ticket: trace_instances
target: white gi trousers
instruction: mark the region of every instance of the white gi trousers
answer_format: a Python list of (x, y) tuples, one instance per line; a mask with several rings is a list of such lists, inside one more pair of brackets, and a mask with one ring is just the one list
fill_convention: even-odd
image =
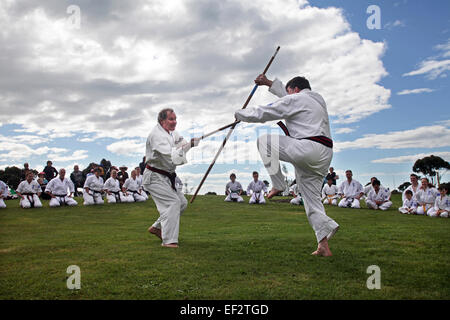
[(379, 209), (383, 211), (387, 210), (392, 206), (392, 202), (391, 201), (387, 201), (380, 205), (379, 206), (373, 201), (366, 199), (366, 204), (369, 209), (373, 209), (375, 210)]
[[(236, 198), (236, 202), (242, 202), (244, 201), (242, 197), (237, 194), (236, 194), (232, 197), (234, 197), (235, 200)], [(231, 196), (231, 194), (227, 195), (227, 196), (224, 201), (227, 202), (232, 202), (234, 201)]]
[(31, 208), (31, 203), (29, 200), (29, 196), (34, 202), (34, 206), (35, 208), (39, 208), (42, 207), (42, 204), (39, 198), (35, 193), (33, 196), (29, 195), (23, 195), (25, 199), (21, 199), (20, 202), (20, 206), (25, 209), (30, 208)]
[(344, 198), (339, 202), (339, 207), (344, 208), (350, 207), (356, 209), (360, 209), (360, 202), (358, 199), (354, 199)]
[(264, 197), (264, 191), (261, 190), (261, 192), (253, 192), (250, 198), (249, 203), (250, 204), (256, 204), (258, 199), (258, 203), (261, 204), (265, 204), (266, 202), (265, 198)]
[(84, 205), (93, 205), (104, 204), (104, 201), (102, 197), (101, 193), (96, 192), (94, 193), (91, 189), (88, 194), (83, 188), (83, 193)]
[(401, 207), (397, 210), (401, 213), (406, 214), (412, 214), (416, 213), (417, 208), (413, 209), (412, 212), (410, 212), (407, 210), (411, 208), (405, 207)]
[(295, 173), (299, 191), (304, 201), (304, 206), (308, 220), (315, 233), (316, 238), (318, 243), (326, 237), (329, 239), (335, 234), (339, 226), (334, 220), (327, 216), (321, 198), (321, 193), (323, 178), (326, 174), (330, 165), (333, 153), (332, 149), (314, 141), (306, 140), (298, 140), (287, 136), (271, 135), (264, 135), (258, 138), (258, 148), (264, 164), (271, 178), (273, 187), (278, 190), (283, 190), (285, 186), (284, 177), (281, 171), (280, 165), (280, 161), (290, 162), (295, 167)]
[[(427, 215), (431, 217), (438, 217), (437, 214), (437, 210), (433, 207), (428, 210)], [(439, 217), (445, 218), (448, 218), (449, 214), (449, 212), (447, 211), (442, 212), (439, 216)]]
[(431, 204), (427, 204), (423, 206), (422, 205), (418, 205), (416, 212), (419, 215), (426, 215), (428, 210), (434, 206)]
[(127, 190), (128, 194), (130, 195), (133, 200), (133, 202), (142, 202), (146, 201), (146, 198), (142, 195), (143, 194), (145, 194), (145, 192), (143, 190), (140, 195), (138, 192), (134, 192), (129, 190)]
[(331, 205), (333, 206), (337, 206), (338, 204), (337, 199), (335, 198), (330, 198), (328, 197), (324, 199), (323, 204)]
[(6, 205), (3, 199), (4, 198), (0, 199), (0, 208), (6, 208)]
[[(128, 196), (125, 196), (122, 191), (119, 191), (120, 202), (123, 203), (134, 202), (134, 198), (129, 194)], [(112, 193), (111, 195), (107, 194), (106, 197), (108, 203), (115, 203), (117, 202), (116, 198), (116, 194)]]
[(145, 170), (143, 182), (144, 189), (150, 193), (160, 215), (160, 216), (152, 226), (161, 230), (162, 244), (178, 243), (179, 228), (180, 222), (180, 217), (182, 213), (187, 207), (187, 201), (182, 192), (173, 190), (169, 178), (161, 174), (149, 170)]
[(78, 204), (77, 201), (70, 197), (66, 196), (65, 197), (55, 196), (55, 198), (51, 198), (49, 202), (49, 206), (52, 207), (58, 207), (62, 205), (75, 206)]
[(299, 194), (297, 197), (293, 198), (290, 202), (290, 204), (295, 205), (300, 205), (302, 200), (302, 198)]

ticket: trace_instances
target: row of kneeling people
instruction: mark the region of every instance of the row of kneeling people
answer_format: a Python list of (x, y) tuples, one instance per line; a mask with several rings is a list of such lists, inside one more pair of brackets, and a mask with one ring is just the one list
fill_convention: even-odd
[[(138, 178), (134, 169), (131, 173), (131, 177), (126, 180), (122, 188), (120, 188), (119, 180), (117, 178), (117, 171), (113, 170), (110, 178), (103, 182), (103, 178), (99, 176), (100, 170), (96, 170), (95, 173), (87, 178), (83, 187), (83, 195), (84, 205), (104, 204), (103, 194), (106, 193), (106, 198), (109, 203), (128, 202), (142, 202), (148, 199), (147, 193), (143, 190), (142, 183), (142, 178)], [(49, 204), (50, 207), (57, 207), (62, 205), (75, 206), (79, 203), (72, 197), (75, 190), (73, 182), (65, 177), (65, 169), (59, 169), (59, 176), (51, 180), (45, 188), (45, 192), (49, 194), (51, 198)], [(27, 174), (26, 180), (22, 181), (16, 190), (16, 192), (20, 199), (20, 206), (23, 208), (32, 208), (43, 207), (40, 200), (41, 188), (38, 182), (34, 178), (34, 174), (31, 172)], [(0, 208), (6, 208), (4, 201), (0, 197)]]

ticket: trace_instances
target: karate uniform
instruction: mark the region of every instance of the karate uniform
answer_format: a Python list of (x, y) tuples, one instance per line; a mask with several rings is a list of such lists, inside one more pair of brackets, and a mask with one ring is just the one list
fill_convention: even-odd
[(437, 197), (441, 197), (439, 191), (435, 188), (429, 188), (428, 186), (426, 190), (421, 189), (417, 191), (416, 198), (419, 204), (417, 210), (417, 214), (422, 215), (426, 215), (428, 210), (434, 206), (435, 201)]
[(60, 177), (56, 177), (49, 182), (45, 188), (45, 192), (49, 192), (55, 197), (50, 199), (49, 206), (52, 207), (58, 207), (62, 205), (76, 206), (78, 204), (73, 198), (68, 196), (68, 189), (73, 194), (75, 190), (73, 182), (66, 178), (61, 181)]
[[(259, 203), (260, 204), (265, 204), (266, 202), (264, 196), (264, 192), (267, 192), (267, 188), (265, 184), (261, 181), (259, 180), (255, 182), (254, 179), (248, 186), (247, 191), (247, 195), (251, 195), (249, 202), (251, 204)], [(249, 192), (252, 191), (252, 193)]]
[(227, 183), (226, 188), (226, 192), (228, 192), (228, 194), (224, 201), (229, 202), (235, 201), (238, 202), (242, 202), (244, 201), (242, 197), (239, 194), (240, 191), (243, 190), (242, 186), (239, 182), (235, 181), (234, 183), (231, 181)]
[(339, 203), (339, 207), (346, 208), (344, 207), (349, 207), (359, 209), (360, 207), (360, 202), (356, 197), (360, 195), (360, 194), (364, 192), (364, 190), (361, 184), (357, 180), (353, 179), (352, 180), (349, 184), (347, 179), (346, 180), (342, 182), (339, 188), (339, 195), (345, 195), (346, 197), (342, 199)]
[(448, 218), (450, 211), (450, 197), (447, 195), (441, 198), (440, 194), (436, 199), (433, 207), (428, 210), (427, 215), (431, 217), (438, 217), (437, 215), (437, 211), (440, 210), (446, 210), (440, 214), (439, 217), (446, 218)]
[[(403, 201), (403, 206), (398, 209), (399, 211), (400, 212), (404, 214), (415, 214), (417, 213), (418, 201), (413, 198), (410, 199), (412, 200), (408, 200), (406, 197)], [(413, 209), (411, 212), (407, 210), (409, 209)]]
[(330, 187), (327, 182), (322, 189), (322, 200), (324, 204), (326, 204), (336, 206), (338, 205), (337, 201), (338, 197), (338, 190), (337, 186), (332, 184)]
[(134, 202), (134, 198), (130, 194), (127, 196), (121, 191), (120, 187), (120, 183), (118, 179), (113, 179), (115, 178), (111, 177), (106, 180), (106, 181), (103, 187), (103, 189), (104, 189), (112, 193), (111, 195), (107, 194), (106, 196), (108, 203), (116, 203), (121, 202), (125, 203), (130, 202)]
[(0, 208), (6, 208), (6, 203), (5, 205), (4, 199), (6, 199), (8, 195), (8, 188), (6, 184), (2, 181), (0, 179), (0, 196), (1, 194), (3, 198), (0, 198)]
[[(379, 209), (383, 211), (387, 210), (392, 206), (392, 202), (389, 200), (391, 195), (391, 192), (387, 189), (383, 187), (382, 189), (381, 185), (377, 194), (374, 188), (369, 193), (366, 200), (366, 204), (369, 209), (375, 209), (375, 210)], [(375, 201), (383, 201), (382, 205), (377, 205)]]
[(333, 153), (332, 149), (321, 144), (304, 138), (319, 136), (331, 137), (327, 110), (325, 102), (320, 95), (306, 88), (297, 94), (287, 95), (284, 85), (276, 78), (268, 90), (281, 98), (271, 104), (257, 108), (249, 108), (237, 111), (235, 115), (236, 119), (247, 122), (263, 122), (284, 119), (291, 136), (269, 135), (264, 135), (258, 138), (258, 148), (264, 164), (271, 178), (273, 187), (279, 190), (285, 190), (285, 180), (280, 167), (280, 160), (290, 162), (294, 167), (299, 190), (304, 200), (305, 211), (309, 222), (315, 233), (318, 243), (326, 236), (329, 240), (338, 229), (339, 225), (326, 215), (321, 198), (321, 191), (323, 178), (326, 174), (330, 165)]
[(136, 176), (136, 179), (138, 182), (140, 194), (145, 200), (145, 201), (148, 200), (148, 196), (144, 189), (143, 188), (143, 175), (138, 175), (140, 176)]
[[(373, 190), (373, 186), (370, 184), (364, 187), (364, 194), (362, 198), (365, 199), (367, 199), (369, 192)], [(380, 187), (381, 189), (381, 186)]]
[(298, 186), (296, 183), (289, 188), (289, 192), (292, 193), (293, 193), (297, 196), (295, 198), (291, 199), (290, 204), (295, 205), (303, 205), (303, 200), (299, 192)]
[[(83, 193), (84, 205), (91, 205), (104, 204), (104, 200), (103, 200), (101, 192), (103, 189), (104, 184), (103, 182), (103, 178), (99, 177), (98, 177), (94, 174), (87, 177), (85, 183), (83, 187)], [(85, 188), (89, 188), (89, 192), (86, 192)]]
[[(187, 201), (181, 191), (176, 188), (172, 189), (172, 184), (170, 178), (162, 174), (150, 170), (146, 168), (143, 175), (143, 184), (144, 190), (148, 191), (154, 201), (160, 216), (153, 225), (153, 227), (161, 230), (162, 240), (163, 244), (178, 243), (180, 216), (183, 211), (187, 208)], [(176, 166), (186, 163), (186, 153), (190, 148), (190, 144), (182, 149), (181, 145), (188, 143), (175, 131), (168, 133), (159, 123), (151, 130), (146, 142), (146, 164), (154, 168), (166, 171), (171, 174), (175, 172)]]
[(29, 184), (27, 180), (25, 180), (21, 182), (16, 190), (16, 192), (18, 192), (24, 196), (24, 197), (25, 198), (20, 200), (20, 206), (23, 208), (42, 207), (42, 204), (37, 194), (41, 192), (41, 188), (39, 184), (36, 180), (32, 180)]
[[(123, 185), (123, 188), (125, 188), (129, 194), (133, 197), (133, 201), (138, 202), (142, 202), (146, 201), (146, 199), (141, 193), (140, 188), (139, 181), (130, 177), (131, 178), (126, 179)], [(146, 193), (143, 190), (142, 193)]]
[(411, 191), (413, 195), (412, 194), (412, 199), (417, 200), (417, 193), (420, 189), (421, 185), (419, 183), (417, 187), (415, 191), (412, 185), (411, 185), (406, 189), (405, 190), (402, 194), (402, 200), (404, 201), (406, 198), (406, 191), (409, 190)]

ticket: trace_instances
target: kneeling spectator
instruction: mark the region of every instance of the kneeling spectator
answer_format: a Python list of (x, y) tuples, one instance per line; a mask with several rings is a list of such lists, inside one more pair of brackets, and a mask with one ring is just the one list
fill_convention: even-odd
[(122, 192), (120, 188), (120, 183), (118, 179), (117, 178), (117, 170), (113, 169), (111, 172), (111, 177), (107, 179), (104, 185), (104, 188), (107, 194), (106, 197), (108, 201), (108, 203), (134, 202), (134, 198), (130, 195), (127, 195)]
[(441, 185), (438, 189), (441, 195), (437, 197), (435, 201), (434, 207), (430, 208), (427, 213), (429, 217), (437, 217), (448, 218), (450, 210), (450, 200), (448, 196), (447, 195), (447, 187), (443, 185)]
[(139, 182), (136, 178), (137, 174), (136, 170), (132, 170), (131, 173), (131, 177), (126, 179), (123, 185), (122, 190), (125, 194), (130, 193), (134, 199), (135, 202), (142, 202), (146, 201), (147, 198), (142, 195), (141, 190), (141, 185), (140, 187)]
[(230, 176), (231, 181), (227, 183), (225, 193), (227, 196), (224, 201), (229, 202), (242, 202), (244, 201), (242, 197), (241, 196), (243, 190), (242, 189), (242, 185), (238, 182), (236, 180), (236, 176), (233, 172)]
[(338, 193), (338, 189), (336, 185), (333, 184), (333, 177), (329, 175), (327, 177), (327, 182), (324, 186), (322, 190), (322, 200), (324, 204), (333, 205), (333, 206), (337, 206)]
[[(65, 169), (59, 169), (59, 176), (51, 180), (46, 186), (45, 191), (51, 198), (49, 204), (50, 207), (57, 207), (65, 205), (74, 206), (78, 204), (73, 198), (72, 196), (74, 192), (74, 185), (71, 180), (64, 177), (66, 173)], [(68, 196), (68, 191), (70, 192)]]
[(421, 182), (421, 186), (419, 190), (416, 195), (416, 198), (418, 202), (417, 214), (422, 215), (426, 215), (428, 210), (433, 207), (436, 199), (440, 195), (439, 191), (430, 184), (428, 179), (426, 178), (422, 178)]
[(21, 182), (16, 190), (17, 195), (20, 197), (20, 206), (25, 209), (30, 208), (43, 207), (39, 197), (41, 193), (41, 188), (38, 182), (34, 179), (34, 175), (32, 172), (28, 172), (25, 180)]
[(83, 195), (84, 201), (84, 205), (91, 205), (104, 204), (104, 201), (102, 197), (103, 187), (104, 186), (103, 179), (100, 175), (100, 170), (98, 167), (94, 170), (94, 174), (87, 177), (84, 186)]
[(0, 208), (6, 208), (6, 205), (4, 201), (8, 196), (8, 187), (4, 182), (0, 180)]
[(406, 190), (404, 194), (405, 195), (405, 199), (403, 202), (403, 206), (398, 209), (400, 213), (407, 214), (417, 214), (417, 210), (418, 204), (416, 200), (415, 200), (413, 196), (413, 192), (410, 190)]
[(258, 172), (254, 171), (253, 174), (254, 181), (251, 182), (248, 186), (247, 191), (247, 195), (251, 195), (249, 202), (251, 204), (265, 204), (266, 202), (264, 196), (267, 192), (267, 186), (262, 181), (258, 180), (259, 175)]
[(294, 198), (290, 200), (290, 204), (295, 205), (304, 205), (304, 203), (300, 193), (299, 188), (297, 183), (294, 183), (289, 189), (289, 191)]
[(385, 188), (380, 188), (380, 181), (376, 179), (372, 182), (372, 186), (373, 188), (369, 193), (366, 200), (366, 204), (369, 209), (379, 210), (377, 209), (379, 209), (383, 211), (387, 210), (392, 206), (392, 202), (389, 200), (391, 195), (389, 190)]

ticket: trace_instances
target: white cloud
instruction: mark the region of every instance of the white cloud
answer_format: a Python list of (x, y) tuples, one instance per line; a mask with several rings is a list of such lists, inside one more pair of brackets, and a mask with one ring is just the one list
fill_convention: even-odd
[(397, 93), (397, 95), (406, 95), (413, 94), (428, 93), (436, 91), (434, 89), (426, 88), (419, 88), (417, 89), (407, 90), (403, 90)]
[(423, 153), (410, 155), (395, 157), (391, 157), (373, 160), (370, 162), (375, 163), (397, 164), (400, 163), (412, 163), (419, 159), (432, 155), (441, 157), (445, 160), (450, 160), (450, 152), (431, 152), (429, 153)]
[(364, 135), (364, 137), (353, 141), (335, 142), (335, 152), (339, 152), (348, 149), (368, 149), (372, 148), (383, 149), (423, 148), (429, 148), (450, 147), (450, 128), (442, 125), (434, 125), (432, 126), (425, 126), (410, 130), (390, 132), (385, 134), (372, 134)]
[(355, 129), (351, 128), (339, 128), (335, 130), (335, 133), (338, 134), (346, 134), (351, 133), (355, 131)]
[(400, 20), (397, 20), (393, 22), (389, 22), (383, 27), (387, 29), (392, 29), (396, 27), (404, 27), (406, 26), (405, 22)]
[(120, 155), (132, 156), (133, 155), (141, 155), (145, 154), (145, 142), (142, 142), (136, 139), (125, 139), (127, 140), (122, 140), (111, 144), (106, 147), (107, 150), (113, 153)]
[(78, 160), (82, 160), (88, 158), (88, 151), (86, 150), (76, 150), (78, 151), (74, 151), (71, 155), (64, 156), (59, 154), (50, 154), (49, 153), (48, 158), (55, 162), (68, 162)]

